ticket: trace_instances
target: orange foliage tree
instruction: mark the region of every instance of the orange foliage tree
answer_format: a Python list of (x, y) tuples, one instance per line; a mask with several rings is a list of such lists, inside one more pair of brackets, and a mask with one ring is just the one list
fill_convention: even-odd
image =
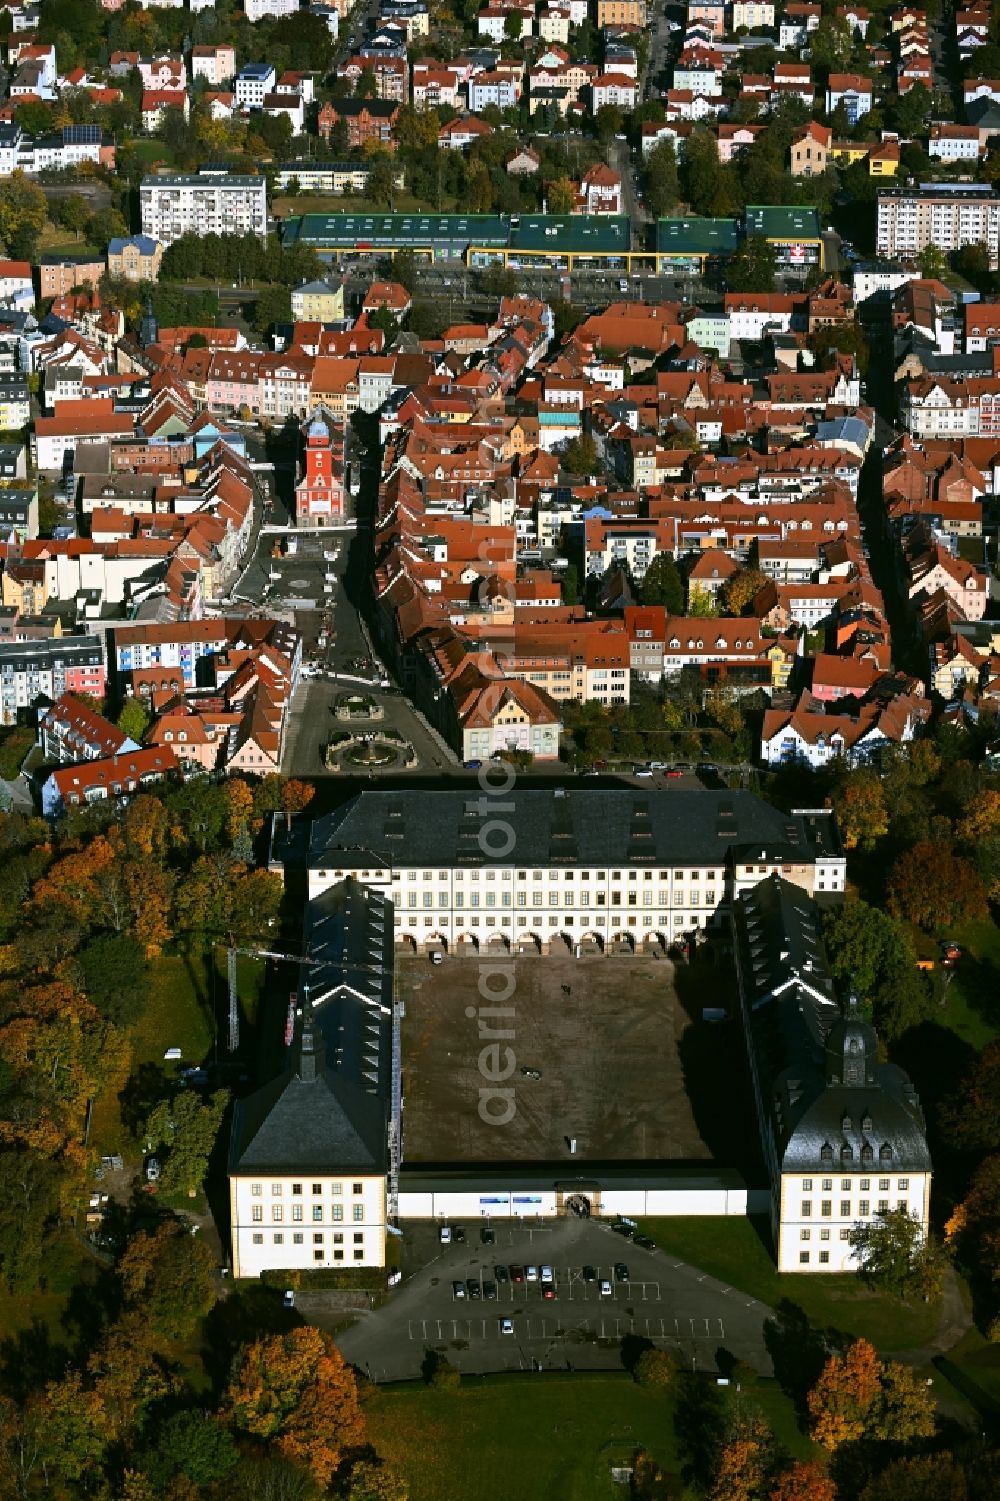
[(227, 1408), (233, 1428), (268, 1443), (279, 1455), (309, 1470), (321, 1486), (328, 1486), (341, 1463), (344, 1452), (363, 1443), (365, 1422), (360, 1408), (354, 1375), (327, 1333), (305, 1325), (286, 1334), (265, 1337), (242, 1349), (227, 1397)]
[(888, 909), (894, 916), (901, 917), (929, 931), (971, 919), (985, 918), (989, 911), (985, 888), (974, 866), (936, 841), (924, 840), (916, 843), (901, 855), (892, 868), (888, 882)]
[(735, 1418), (717, 1457), (712, 1487), (709, 1492), (709, 1501), (758, 1501), (765, 1495), (767, 1480), (773, 1465), (774, 1453), (773, 1435), (760, 1413), (750, 1411)]
[(871, 1413), (879, 1396), (881, 1367), (875, 1349), (867, 1340), (859, 1339), (852, 1344), (843, 1356), (830, 1356), (815, 1386), (808, 1394), (807, 1404), (812, 1423), (812, 1437), (823, 1447), (832, 1452), (843, 1443), (860, 1440), (866, 1432)]
[(832, 1453), (843, 1444), (863, 1439), (890, 1440), (902, 1443), (934, 1434), (936, 1410), (925, 1383), (909, 1368), (893, 1361), (880, 1362), (872, 1344), (860, 1338), (841, 1356), (831, 1356), (807, 1399), (814, 1440)]
[(836, 1488), (831, 1478), (819, 1464), (813, 1461), (796, 1461), (778, 1477), (769, 1494), (769, 1501), (836, 1501)]

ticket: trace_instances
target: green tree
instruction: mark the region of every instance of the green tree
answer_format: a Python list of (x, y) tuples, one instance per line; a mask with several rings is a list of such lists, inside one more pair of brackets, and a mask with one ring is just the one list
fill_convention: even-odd
[(77, 952), (74, 962), (78, 973), (80, 988), (94, 1007), (105, 1017), (117, 1026), (127, 1026), (138, 1020), (145, 1008), (149, 967), (143, 947), (132, 933), (98, 933)]
[(594, 439), (588, 434), (584, 433), (580, 437), (572, 439), (568, 442), (561, 456), (561, 467), (569, 474), (579, 476), (590, 476), (600, 473), (601, 465)]
[(940, 1295), (943, 1275), (942, 1258), (933, 1243), (923, 1235), (920, 1222), (906, 1210), (896, 1209), (880, 1213), (871, 1220), (859, 1222), (849, 1231), (849, 1243), (857, 1259), (859, 1276), (869, 1285), (902, 1298), (911, 1297), (935, 1298)]
[(164, 1494), (169, 1494), (171, 1483), (181, 1474), (195, 1485), (201, 1487), (225, 1480), (237, 1466), (239, 1455), (232, 1438), (212, 1414), (189, 1410), (176, 1413), (162, 1424), (157, 1437), (156, 1448), (146, 1471)]
[(0, 182), (0, 241), (11, 256), (20, 259), (34, 259), (38, 239), (47, 220), (47, 203), (42, 189), (24, 175), (22, 170), (18, 169)]
[(180, 1220), (170, 1219), (162, 1223), (151, 1233), (141, 1232), (130, 1241), (119, 1262), (117, 1270), (124, 1296), (160, 1333), (169, 1338), (186, 1338), (193, 1332), (214, 1302), (212, 1275), (215, 1261), (210, 1248)]
[(643, 170), (646, 200), (651, 213), (655, 218), (673, 213), (679, 197), (679, 177), (676, 151), (673, 139), (668, 138), (657, 145), (646, 158)]
[(87, 234), (89, 241), (104, 251), (113, 238), (125, 236), (128, 234), (128, 224), (121, 212), (114, 208), (104, 208), (90, 215), (87, 221)]
[(133, 696), (126, 700), (116, 722), (119, 729), (126, 735), (140, 745), (150, 723), (150, 717), (141, 700)]
[(376, 207), (394, 208), (396, 187), (395, 181), (396, 167), (393, 157), (387, 152), (379, 152), (371, 159), (367, 189), (367, 196)]
[(846, 984), (854, 985), (862, 998), (871, 997), (898, 969), (913, 969), (916, 962), (915, 951), (905, 928), (887, 913), (860, 900), (846, 902), (842, 907), (828, 911), (824, 919), (824, 939), (834, 976)]
[(661, 552), (653, 558), (639, 586), (640, 602), (645, 605), (662, 605), (669, 615), (682, 615), (684, 608), (684, 592), (683, 583), (673, 557), (669, 553)]
[(622, 111), (617, 105), (605, 104), (598, 109), (594, 117), (594, 124), (599, 140), (606, 143), (623, 132), (624, 126), (624, 116)]
[(773, 292), (775, 284), (776, 258), (775, 247), (762, 236), (749, 236), (729, 260), (726, 276), (727, 285), (732, 292)]
[(206, 1174), (208, 1163), (229, 1099), (228, 1090), (217, 1091), (203, 1101), (194, 1091), (184, 1090), (156, 1106), (146, 1122), (143, 1135), (149, 1150), (166, 1149), (166, 1157), (161, 1170), (160, 1186), (164, 1193), (188, 1193), (199, 1188)]
[(922, 277), (929, 279), (937, 279), (947, 270), (947, 260), (941, 249), (935, 243), (928, 243), (918, 254), (916, 258)]
[(523, 23), (523, 16), (518, 9), (508, 10), (504, 18), (503, 32), (506, 39), (513, 42), (519, 41), (522, 35)]
[(415, 255), (412, 250), (402, 250), (395, 255), (392, 262), (392, 279), (398, 282), (411, 294), (416, 290), (419, 279), (419, 269)]

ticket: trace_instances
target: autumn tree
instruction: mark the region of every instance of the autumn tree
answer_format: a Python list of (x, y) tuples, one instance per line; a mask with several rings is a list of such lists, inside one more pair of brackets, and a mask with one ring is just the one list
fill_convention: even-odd
[(744, 567), (732, 576), (724, 588), (723, 595), (726, 608), (732, 615), (742, 615), (768, 580), (757, 567)]
[(677, 1373), (675, 1361), (668, 1351), (655, 1347), (642, 1351), (635, 1363), (633, 1370), (634, 1381), (640, 1386), (664, 1389), (673, 1384)]
[(768, 1482), (774, 1463), (774, 1438), (761, 1413), (750, 1409), (734, 1414), (715, 1463), (713, 1481), (708, 1494), (710, 1501), (763, 1501), (767, 1494)]
[(965, 1469), (949, 1452), (893, 1460), (888, 1467), (868, 1482), (860, 1494), (859, 1501), (967, 1501), (969, 1494)]
[(384, 1461), (364, 1459), (352, 1466), (346, 1494), (347, 1501), (408, 1501), (409, 1485), (403, 1476), (392, 1466)]
[(80, 1371), (69, 1370), (61, 1380), (47, 1385), (39, 1410), (45, 1471), (54, 1481), (70, 1488), (68, 1494), (85, 1494), (96, 1487), (100, 1479), (106, 1452), (112, 1437), (107, 1425), (107, 1416), (98, 1394), (86, 1384)]
[(949, 1241), (957, 1245), (964, 1261), (983, 1275), (995, 1281), (1000, 1280), (1000, 1154), (987, 1156), (976, 1168), (966, 1196), (958, 1206), (946, 1229)]
[(564, 215), (573, 213), (576, 200), (576, 186), (572, 180), (567, 177), (561, 177), (549, 183), (546, 190), (547, 194), (548, 213)]
[(128, 1303), (139, 1309), (155, 1328), (169, 1338), (183, 1338), (190, 1335), (212, 1305), (214, 1294), (211, 1278), (214, 1262), (210, 1249), (199, 1237), (191, 1234), (190, 1227), (179, 1220), (171, 1218), (163, 1222), (152, 1232), (141, 1232), (132, 1238), (118, 1263), (118, 1274), (124, 1296)]
[(936, 1298), (940, 1295), (943, 1275), (943, 1263), (938, 1249), (923, 1232), (920, 1221), (903, 1208), (881, 1212), (870, 1220), (858, 1222), (849, 1232), (849, 1242), (858, 1262), (858, 1273), (869, 1285), (900, 1297)]
[(877, 772), (869, 768), (863, 768), (848, 774), (834, 798), (838, 822), (845, 846), (848, 850), (857, 849), (871, 850), (888, 832), (889, 824), (883, 788)]
[(227, 1393), (226, 1406), (233, 1429), (268, 1444), (279, 1456), (309, 1470), (320, 1485), (327, 1486), (341, 1465), (344, 1453), (364, 1441), (364, 1424), (354, 1376), (329, 1335), (311, 1326), (302, 1326), (285, 1334), (269, 1336), (244, 1347), (237, 1358), (234, 1376)]
[(895, 1362), (880, 1362), (873, 1346), (866, 1340), (858, 1339), (841, 1355), (831, 1355), (807, 1398), (813, 1439), (829, 1452), (862, 1439), (893, 1438), (902, 1443), (934, 1432), (934, 1404), (926, 1387), (910, 1369)]
[(890, 912), (930, 932), (969, 920), (988, 916), (988, 905), (982, 881), (971, 863), (935, 841), (920, 840), (900, 856), (889, 874), (887, 906)]
[(166, 1194), (188, 1193), (201, 1187), (229, 1098), (228, 1090), (219, 1090), (204, 1100), (192, 1090), (184, 1090), (157, 1105), (146, 1121), (144, 1138), (149, 1150), (164, 1150), (166, 1155), (161, 1169), (160, 1190)]
[(0, 240), (9, 255), (14, 258), (33, 259), (39, 238), (47, 220), (47, 202), (42, 189), (28, 178), (20, 168), (0, 182)]
[(816, 1461), (796, 1461), (778, 1476), (769, 1493), (768, 1501), (836, 1501), (836, 1488), (833, 1481), (823, 1468)]
[(175, 1396), (180, 1388), (178, 1377), (168, 1374), (154, 1347), (154, 1336), (157, 1331), (165, 1332), (156, 1318), (150, 1318), (148, 1308), (144, 1307), (126, 1312), (121, 1319), (106, 1330), (88, 1358), (86, 1372), (90, 1386), (101, 1406), (107, 1437), (114, 1442), (121, 1442), (142, 1425), (151, 1409), (168, 1397)]

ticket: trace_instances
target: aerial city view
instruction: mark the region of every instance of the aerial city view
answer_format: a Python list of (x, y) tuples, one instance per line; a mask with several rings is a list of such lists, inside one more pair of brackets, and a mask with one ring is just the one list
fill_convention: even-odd
[(0, 93), (0, 1501), (998, 1501), (1000, 1465), (1000, 5), (712, 0), (5, 0)]

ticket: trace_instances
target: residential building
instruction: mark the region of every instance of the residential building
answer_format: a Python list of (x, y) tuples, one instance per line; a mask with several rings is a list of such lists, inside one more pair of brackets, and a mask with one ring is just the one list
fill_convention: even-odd
[(106, 260), (102, 258), (95, 258), (91, 255), (75, 256), (44, 254), (39, 259), (40, 296), (44, 299), (64, 296), (87, 283), (95, 288), (107, 269)]
[(57, 700), (67, 692), (87, 694), (98, 698), (103, 697), (105, 688), (105, 657), (103, 642), (95, 637), (63, 637), (25, 642), (0, 643), (0, 722), (9, 725), (16, 723), (19, 713), (35, 706), (42, 700)]
[(400, 107), (398, 101), (373, 98), (336, 98), (328, 104), (328, 117), (330, 129), (341, 120), (346, 122), (348, 133), (348, 144), (353, 149), (361, 149), (370, 141), (394, 150), (395, 143), (392, 131), (398, 117)]
[(871, 82), (859, 75), (831, 73), (828, 80), (826, 94), (826, 112), (829, 116), (842, 103), (845, 107), (848, 124), (852, 127), (872, 109), (873, 89)]
[(879, 192), (877, 200), (877, 254), (888, 259), (913, 259), (932, 243), (947, 254), (967, 244), (984, 244), (988, 250), (991, 270), (1000, 268), (1000, 196), (991, 185), (939, 182), (922, 184), (916, 187), (889, 189)]
[(128, 238), (114, 237), (108, 245), (108, 276), (131, 281), (145, 281), (152, 282), (157, 280), (164, 247), (156, 239), (140, 234)]
[(249, 111), (263, 109), (265, 96), (273, 92), (277, 77), (275, 68), (270, 63), (246, 63), (236, 77), (234, 90), (237, 104), (240, 109)]
[(304, 282), (291, 292), (292, 317), (297, 322), (316, 322), (327, 323), (341, 320), (345, 317), (344, 284), (341, 280), (335, 285), (325, 281)]
[(125, 798), (139, 791), (145, 786), (178, 774), (179, 769), (176, 757), (170, 747), (155, 746), (144, 749), (132, 749), (106, 759), (92, 760), (54, 770), (42, 785), (42, 810), (45, 817), (58, 818), (71, 808), (103, 800)]
[(196, 46), (192, 49), (191, 60), (192, 79), (204, 78), (212, 88), (219, 88), (235, 76), (235, 50), (229, 43), (210, 46)]
[(202, 236), (212, 233), (253, 233), (263, 238), (267, 232), (266, 178), (262, 175), (232, 174), (224, 169), (202, 167), (197, 174), (167, 174), (146, 178), (140, 186), (140, 214), (143, 234), (167, 246), (186, 232)]
[(833, 133), (830, 127), (812, 121), (794, 130), (790, 150), (792, 176), (818, 176), (827, 170)]
[(95, 761), (139, 749), (138, 744), (111, 722), (72, 694), (66, 693), (38, 715), (38, 741), (46, 759), (64, 762)]
[(920, 1104), (907, 1075), (897, 1065), (880, 1062), (877, 1036), (854, 994), (839, 1000), (824, 949), (818, 906), (801, 887), (775, 873), (739, 895), (734, 902), (732, 928), (742, 1015), (762, 1147), (771, 1187), (771, 1227), (778, 1272), (838, 1273), (858, 1267), (849, 1237), (855, 1226), (871, 1224), (877, 1215), (901, 1209), (913, 1217), (925, 1237), (928, 1231), (932, 1166)]

